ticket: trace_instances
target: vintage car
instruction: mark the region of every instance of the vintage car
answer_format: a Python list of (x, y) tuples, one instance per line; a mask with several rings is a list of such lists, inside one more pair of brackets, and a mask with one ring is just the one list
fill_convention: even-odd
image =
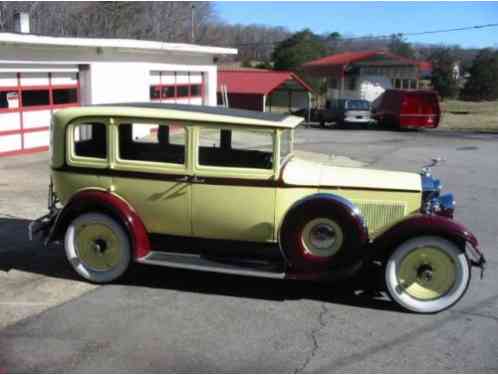
[(441, 184), (426, 169), (422, 174), (327, 166), (298, 159), (293, 152), (294, 131), (303, 119), (294, 116), (209, 107), (144, 103), (85, 107), (62, 110), (54, 115), (51, 130), (51, 181), (49, 189), (49, 213), (30, 224), (30, 236), (45, 237), (45, 243), (56, 241), (64, 243), (68, 260), (78, 274), (91, 282), (102, 283), (111, 282), (124, 274), (131, 262), (216, 272), (276, 278), (323, 280), (352, 274), (365, 264), (384, 265), (386, 289), (393, 301), (409, 311), (427, 313), (437, 312), (452, 306), (465, 294), (471, 277), (471, 265), (483, 267), (485, 262), (472, 232), (453, 220), (454, 202), (451, 194), (440, 195)]

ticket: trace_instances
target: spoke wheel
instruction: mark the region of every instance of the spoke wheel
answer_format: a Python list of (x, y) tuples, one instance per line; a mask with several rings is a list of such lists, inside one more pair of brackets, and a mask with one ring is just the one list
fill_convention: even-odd
[(128, 237), (122, 226), (115, 220), (109, 216), (98, 213), (87, 213), (76, 218), (70, 225), (66, 233), (65, 242), (65, 247), (67, 258), (77, 273), (86, 279), (98, 283), (109, 282), (116, 279), (124, 273), (128, 267), (131, 257), (131, 249)]
[(430, 313), (441, 311), (450, 307), (458, 301), (465, 293), (470, 281), (470, 265), (464, 253), (453, 243), (441, 238), (428, 236), (415, 238), (400, 245), (389, 258), (386, 265), (385, 276), (387, 290), (392, 299), (404, 308), (413, 312)]

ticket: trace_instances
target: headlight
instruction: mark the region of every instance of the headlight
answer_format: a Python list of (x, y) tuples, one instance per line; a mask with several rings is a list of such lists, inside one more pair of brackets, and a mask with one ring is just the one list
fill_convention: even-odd
[(430, 213), (433, 213), (438, 215), (447, 217), (452, 218), (454, 214), (455, 206), (455, 201), (452, 193), (448, 193), (435, 198), (430, 201), (429, 209)]
[(440, 180), (435, 178), (429, 173), (421, 173), (422, 185), (422, 206), (421, 208), (422, 212), (429, 214), (435, 214), (452, 218), (455, 210), (455, 203), (453, 194), (449, 193), (441, 195), (440, 194), (442, 187)]

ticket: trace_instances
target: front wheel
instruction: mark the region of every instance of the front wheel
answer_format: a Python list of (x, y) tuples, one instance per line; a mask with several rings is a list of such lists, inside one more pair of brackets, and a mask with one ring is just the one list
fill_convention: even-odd
[(453, 243), (443, 238), (428, 236), (414, 238), (403, 243), (391, 254), (387, 261), (385, 269), (385, 279), (387, 290), (392, 300), (409, 311), (420, 313), (436, 313), (451, 307), (461, 299), (467, 290), (471, 277), (470, 264), (464, 252)]
[(81, 215), (71, 222), (66, 232), (65, 239), (65, 249), (67, 258), (77, 273), (84, 278), (92, 282), (99, 283), (103, 283), (110, 282), (122, 276), (127, 269), (131, 259), (131, 248), (129, 239), (121, 224), (111, 217), (104, 214), (91, 212)]

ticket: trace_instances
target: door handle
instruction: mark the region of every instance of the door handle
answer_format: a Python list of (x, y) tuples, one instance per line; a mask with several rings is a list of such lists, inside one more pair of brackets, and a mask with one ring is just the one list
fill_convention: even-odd
[(191, 180), (191, 182), (196, 183), (204, 183), (205, 181), (205, 179), (203, 178), (201, 178), (197, 176), (193, 176)]
[(189, 180), (189, 176), (182, 176), (184, 177), (176, 178), (175, 181), (180, 182), (188, 182)]

